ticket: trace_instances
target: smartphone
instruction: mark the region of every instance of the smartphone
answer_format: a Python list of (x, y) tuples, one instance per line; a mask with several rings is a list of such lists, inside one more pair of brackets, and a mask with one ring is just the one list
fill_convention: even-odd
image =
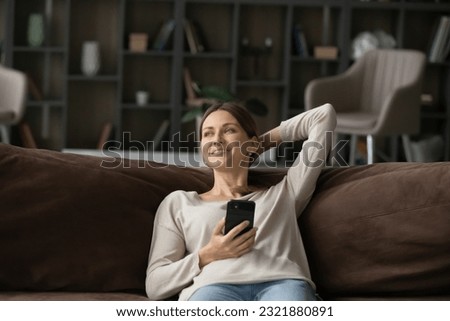
[(252, 229), (254, 222), (255, 202), (251, 201), (243, 200), (232, 200), (227, 203), (227, 208), (225, 226), (225, 233), (226, 235), (229, 231), (242, 222), (248, 220), (250, 223), (245, 229), (238, 234), (238, 236)]

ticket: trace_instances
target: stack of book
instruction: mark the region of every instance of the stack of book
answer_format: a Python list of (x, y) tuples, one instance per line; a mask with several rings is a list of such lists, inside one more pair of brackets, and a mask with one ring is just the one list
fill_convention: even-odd
[(439, 21), (439, 23), (434, 36), (429, 53), (429, 61), (435, 63), (440, 63), (445, 61), (448, 56), (450, 52), (450, 16), (442, 16)]
[(145, 33), (131, 33), (129, 36), (129, 50), (133, 52), (144, 52), (147, 50), (148, 40), (148, 35)]

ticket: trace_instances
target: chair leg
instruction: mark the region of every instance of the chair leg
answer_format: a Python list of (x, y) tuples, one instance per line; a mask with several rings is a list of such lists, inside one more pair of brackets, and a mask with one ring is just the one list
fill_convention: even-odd
[(355, 164), (356, 152), (357, 140), (358, 136), (353, 134), (352, 133), (350, 140), (350, 145), (349, 160), (350, 166), (354, 166)]
[(6, 144), (10, 144), (9, 132), (9, 128), (5, 125), (0, 125), (0, 129), (1, 139), (2, 137), (1, 141)]
[(391, 140), (391, 161), (396, 162), (398, 159), (398, 137), (399, 136), (395, 135), (393, 136), (392, 136), (390, 140)]
[(410, 139), (408, 135), (404, 134), (403, 136), (402, 134), (402, 142), (405, 154), (405, 159), (406, 157), (407, 162), (414, 162), (412, 154), (411, 143)]
[(367, 163), (369, 164), (373, 164), (374, 160), (374, 149), (375, 151), (374, 144), (374, 139), (372, 135), (367, 135), (366, 139), (367, 143)]

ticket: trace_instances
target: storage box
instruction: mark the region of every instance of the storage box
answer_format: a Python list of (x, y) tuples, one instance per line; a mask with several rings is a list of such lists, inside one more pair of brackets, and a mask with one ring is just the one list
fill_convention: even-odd
[(144, 33), (131, 33), (129, 37), (129, 50), (135, 52), (144, 52), (147, 50), (148, 42), (148, 35)]
[(318, 46), (314, 47), (314, 57), (318, 59), (336, 59), (338, 54), (338, 48), (333, 46)]

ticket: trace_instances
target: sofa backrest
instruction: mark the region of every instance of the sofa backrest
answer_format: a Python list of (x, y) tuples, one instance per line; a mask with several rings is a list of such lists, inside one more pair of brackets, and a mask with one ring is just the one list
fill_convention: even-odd
[[(44, 150), (25, 149), (0, 143), (0, 291), (30, 291), (135, 292), (145, 294), (144, 283), (154, 218), (158, 205), (168, 193), (180, 189), (202, 192), (208, 190), (212, 184), (212, 175), (209, 169), (182, 168), (149, 162), (76, 155)], [(324, 298), (338, 299), (348, 297), (360, 298), (421, 295), (450, 295), (450, 162), (425, 164), (411, 163), (383, 163), (357, 167), (326, 169), (320, 177), (312, 200), (299, 219), (299, 223), (309, 260), (313, 279)], [(249, 177), (250, 184), (268, 186), (276, 183), (285, 175), (285, 169), (251, 170)]]
[(311, 268), (313, 279), (324, 297), (329, 299), (356, 298), (400, 298), (437, 297), (450, 300), (450, 162), (443, 163), (386, 163), (328, 170), (321, 174), (314, 197), (302, 215), (300, 225)]
[(206, 190), (211, 183), (211, 177), (208, 171), (177, 167), (148, 162), (126, 160), (126, 164), (108, 157), (102, 158), (63, 153), (45, 150), (31, 150), (0, 144), (0, 259), (0, 291), (30, 290), (35, 291), (144, 291), (145, 274), (155, 212), (162, 199), (173, 190), (179, 189)]

